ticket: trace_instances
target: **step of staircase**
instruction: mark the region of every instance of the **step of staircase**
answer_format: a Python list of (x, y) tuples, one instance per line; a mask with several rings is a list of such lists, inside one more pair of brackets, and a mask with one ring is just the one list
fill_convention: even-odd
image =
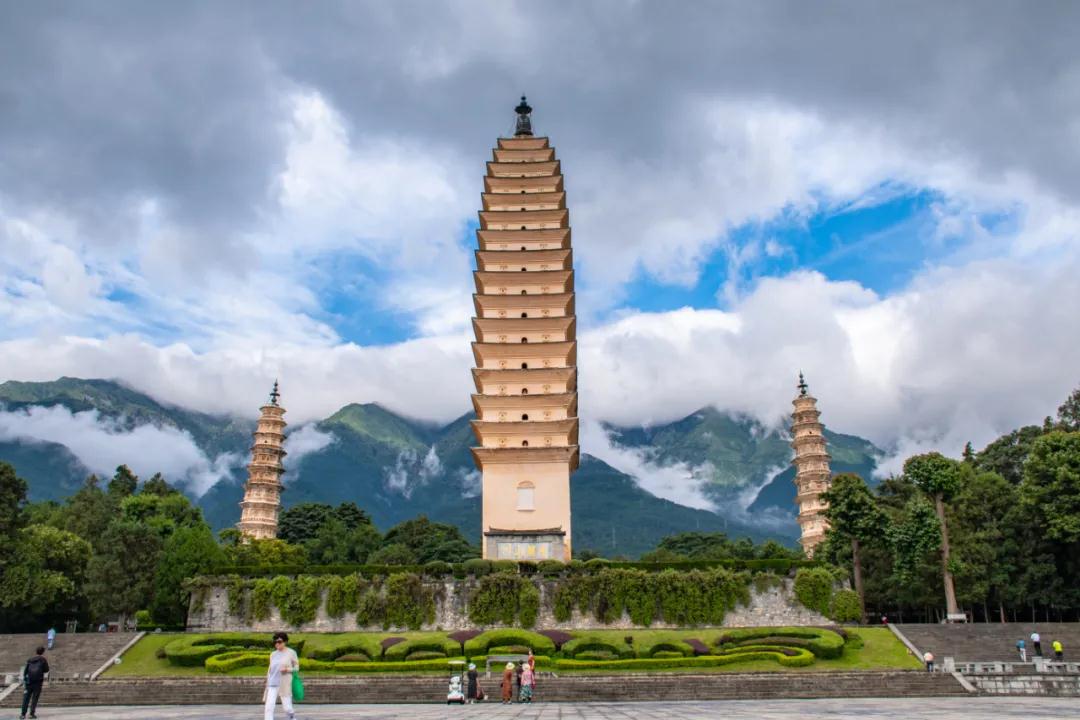
[[(54, 678), (87, 675), (95, 671), (136, 637), (136, 633), (59, 633), (56, 637), (54, 648), (45, 652)], [(20, 676), (27, 660), (34, 654), (36, 647), (46, 645), (45, 633), (35, 634), (10, 634), (0, 635), (0, 680), (6, 675)]]
[[(784, 698), (926, 696), (965, 695), (965, 691), (951, 675), (916, 671), (892, 671), (888, 672), (714, 673), (707, 674), (647, 673), (541, 678), (535, 697), (538, 702), (664, 700), (698, 700)], [(56, 682), (46, 684), (42, 704), (57, 706), (94, 705), (164, 705), (257, 704), (262, 697), (264, 678), (234, 677), (200, 678), (152, 678)], [(332, 677), (306, 678), (306, 704), (436, 703), (445, 702), (446, 678), (432, 676), (418, 677), (384, 676), (376, 677)], [(480, 681), (489, 696), (499, 695), (498, 681)], [(5, 699), (0, 706), (13, 707), (21, 700), (18, 691)]]
[(1044, 657), (1052, 656), (1051, 643), (1056, 639), (1063, 642), (1066, 660), (1080, 658), (1080, 623), (1010, 623), (1002, 624), (980, 623), (976, 624), (902, 624), (895, 626), (923, 653), (928, 650), (934, 654), (940, 663), (945, 657), (953, 657), (958, 662), (1011, 662), (1019, 660), (1015, 642), (1021, 639), (1026, 640), (1029, 662), (1035, 653), (1028, 636), (1036, 630), (1040, 633)]

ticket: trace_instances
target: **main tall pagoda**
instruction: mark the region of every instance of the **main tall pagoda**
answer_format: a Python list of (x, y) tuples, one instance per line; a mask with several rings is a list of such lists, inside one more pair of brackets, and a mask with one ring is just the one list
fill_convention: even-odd
[(482, 557), (494, 559), (571, 559), (570, 475), (579, 463), (576, 379), (576, 341), (571, 236), (560, 164), (547, 138), (532, 135), (531, 108), (523, 96), (518, 107), (514, 138), (499, 138), (485, 177), (478, 239), (473, 350), (475, 393), (472, 397), (477, 419), (471, 424), (479, 445), (471, 450), (482, 477)]

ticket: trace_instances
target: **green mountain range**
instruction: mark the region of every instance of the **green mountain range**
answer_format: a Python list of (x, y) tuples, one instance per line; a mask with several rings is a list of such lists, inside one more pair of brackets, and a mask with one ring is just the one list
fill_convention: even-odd
[[(633, 557), (653, 547), (662, 536), (689, 530), (714, 531), (792, 543), (796, 537), (789, 449), (782, 430), (770, 430), (754, 421), (707, 408), (679, 421), (650, 429), (607, 427), (615, 444), (639, 450), (653, 466), (681, 463), (692, 468), (703, 493), (716, 502), (717, 512), (686, 507), (648, 493), (634, 478), (585, 453), (571, 483), (574, 547)], [(375, 404), (349, 404), (321, 422), (289, 427), (285, 503), (356, 501), (384, 529), (419, 514), (460, 526), (467, 537), (480, 537), (479, 477), (468, 450), (473, 441), (468, 414), (444, 427), (403, 417)], [(31, 500), (60, 499), (74, 491), (91, 471), (72, 450), (74, 439), (54, 436), (43, 442), (19, 436), (21, 413), (90, 413), (114, 435), (147, 425), (186, 433), (207, 458), (202, 469), (213, 468), (217, 480), (197, 499), (211, 525), (221, 529), (237, 522), (253, 421), (200, 413), (169, 406), (113, 381), (63, 378), (54, 382), (7, 382), (0, 385), (0, 401), (6, 421), (0, 425), (0, 460), (10, 461), (30, 484)], [(881, 451), (860, 437), (828, 434), (836, 471), (855, 470), (868, 478)], [(72, 433), (85, 425), (72, 423)]]

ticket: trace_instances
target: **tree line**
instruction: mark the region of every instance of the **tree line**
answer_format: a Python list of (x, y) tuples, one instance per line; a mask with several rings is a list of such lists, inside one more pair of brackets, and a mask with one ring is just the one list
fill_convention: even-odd
[(828, 494), (830, 531), (814, 557), (849, 569), (866, 615), (886, 615), (895, 620), (939, 621), (950, 613), (978, 621), (1039, 620), (1080, 620), (1080, 392), (1077, 388), (1059, 408), (1055, 419), (1047, 417), (1041, 426), (1025, 426), (1002, 436), (977, 453), (968, 442), (959, 461), (932, 451), (906, 459), (901, 474), (887, 478), (872, 491), (858, 475), (844, 474), (834, 477)]
[(141, 483), (125, 464), (106, 482), (93, 475), (67, 500), (27, 503), (27, 484), (9, 463), (0, 462), (0, 632), (22, 632), (62, 626), (68, 620), (78, 620), (82, 628), (106, 621), (138, 619), (165, 627), (181, 627), (186, 621), (189, 597), (185, 584), (189, 578), (228, 566), (360, 563), (406, 565), (438, 560), (455, 561), (479, 556), (479, 551), (467, 542), (456, 527), (417, 517), (380, 533), (367, 514), (352, 502), (336, 506), (307, 502), (281, 512), (278, 539), (242, 542), (236, 529), (222, 530), (217, 539), (197, 506), (158, 474)]

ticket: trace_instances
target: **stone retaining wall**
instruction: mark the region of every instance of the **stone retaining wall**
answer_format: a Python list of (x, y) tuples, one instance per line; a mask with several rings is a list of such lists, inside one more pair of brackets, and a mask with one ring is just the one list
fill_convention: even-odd
[[(827, 618), (804, 607), (794, 598), (792, 580), (785, 578), (780, 586), (759, 592), (750, 585), (751, 600), (749, 605), (737, 608), (726, 615), (723, 627), (785, 626), (816, 626), (833, 624)], [(227, 588), (215, 587), (206, 592), (201, 609), (193, 605), (188, 617), (188, 629), (194, 631), (213, 632), (250, 630), (271, 632), (286, 627), (275, 607), (267, 620), (249, 620), (229, 614)], [(430, 581), (436, 586), (436, 622), (423, 626), (425, 630), (451, 631), (475, 628), (468, 615), (468, 596), (475, 584), (473, 580)], [(576, 611), (570, 621), (562, 622), (555, 620), (551, 608), (555, 583), (537, 581), (541, 594), (540, 612), (536, 628), (589, 629), (630, 629), (634, 627), (627, 615), (610, 624), (599, 623), (592, 615), (584, 615)], [(324, 598), (314, 621), (295, 629), (299, 631), (320, 632), (383, 631), (383, 626), (358, 626), (354, 614), (347, 614), (339, 619), (327, 616)], [(663, 623), (654, 623), (652, 627), (667, 628), (673, 626)]]
[(968, 674), (964, 677), (974, 685), (980, 693), (994, 695), (1039, 695), (1065, 697), (1080, 697), (1080, 674), (1055, 674), (1051, 673), (1029, 674), (1003, 674)]

